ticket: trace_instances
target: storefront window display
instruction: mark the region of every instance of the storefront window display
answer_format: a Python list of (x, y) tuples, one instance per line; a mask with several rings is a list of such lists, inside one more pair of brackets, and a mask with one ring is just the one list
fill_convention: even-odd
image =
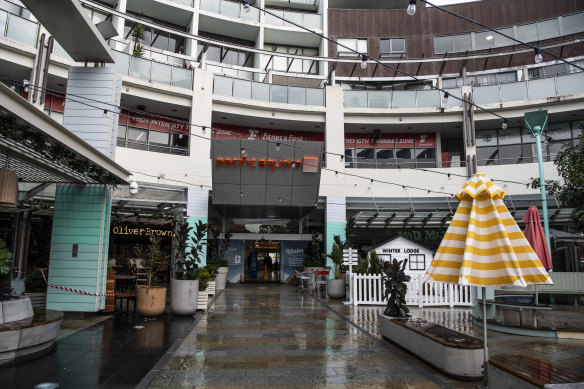
[[(504, 130), (500, 129), (480, 130), (476, 132), (477, 156), (479, 166), (530, 163), (537, 162), (537, 154), (535, 141), (535, 137), (523, 129), (517, 128), (509, 128)], [(564, 144), (568, 142), (577, 142), (577, 137), (582, 131), (580, 121), (569, 122), (551, 123), (542, 137), (542, 153), (544, 161), (549, 161), (553, 160)]]
[(345, 134), (345, 166), (351, 168), (395, 168), (402, 167), (406, 168), (427, 167), (436, 167), (436, 160), (435, 137), (435, 133), (426, 133), (424, 134), (378, 134), (378, 136), (371, 134)]

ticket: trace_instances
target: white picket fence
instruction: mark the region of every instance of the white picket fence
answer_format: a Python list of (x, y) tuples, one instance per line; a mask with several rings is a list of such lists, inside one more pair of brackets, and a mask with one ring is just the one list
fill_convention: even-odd
[[(406, 295), (406, 301), (407, 305), (417, 305), (418, 307), (431, 306), (472, 306), (472, 287), (466, 286), (432, 282), (428, 283), (423, 283), (423, 274), (418, 275), (412, 275), (411, 281), (407, 282), (408, 286), (408, 291)], [(388, 301), (383, 298), (384, 288), (383, 280), (381, 275), (352, 274), (350, 282), (352, 283), (351, 289), (353, 294), (352, 299), (354, 305), (385, 305)]]

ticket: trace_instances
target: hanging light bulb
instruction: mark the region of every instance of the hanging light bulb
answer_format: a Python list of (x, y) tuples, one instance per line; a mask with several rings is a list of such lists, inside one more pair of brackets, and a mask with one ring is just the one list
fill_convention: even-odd
[(245, 154), (245, 152), (246, 152), (244, 148), (241, 148), (241, 154)]
[(282, 202), (282, 198), (280, 196), (278, 200), (280, 202)]
[(407, 14), (411, 16), (415, 14), (416, 12), (416, 0), (410, 0), (407, 9)]
[(446, 91), (445, 90), (442, 101), (444, 105), (445, 104), (446, 104), (448, 100), (449, 96), (449, 93)]
[(138, 192), (138, 187), (139, 189), (138, 183), (134, 180), (133, 179), (130, 183), (129, 188), (129, 193), (132, 195), (136, 195)]
[(535, 55), (534, 62), (538, 64), (543, 62), (543, 56), (540, 49), (538, 48), (536, 48), (535, 51)]
[(206, 131), (206, 127), (204, 126), (202, 126), (202, 134), (204, 135)]
[(366, 69), (367, 68), (367, 64), (368, 56), (367, 54), (361, 54), (362, 59), (361, 63), (361, 67), (362, 69)]
[(243, 192), (240, 192), (240, 197), (243, 197), (244, 193), (243, 195)]
[(181, 139), (183, 138), (183, 134), (181, 133), (180, 132), (178, 138)]
[(276, 145), (276, 149), (275, 147), (276, 151), (280, 151), (280, 142), (277, 142)]
[(504, 119), (504, 120), (501, 127), (504, 131), (505, 130), (508, 128), (508, 123), (507, 119)]
[(243, 5), (244, 11), (245, 13), (249, 13), (250, 9), (250, 5), (249, 0), (243, 0), (244, 6)]

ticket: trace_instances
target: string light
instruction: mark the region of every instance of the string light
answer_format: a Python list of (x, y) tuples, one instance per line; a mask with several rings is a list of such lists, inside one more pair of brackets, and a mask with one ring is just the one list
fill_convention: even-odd
[(276, 149), (275, 147), (276, 151), (280, 151), (280, 142), (277, 142), (276, 145)]
[(504, 131), (505, 130), (508, 128), (508, 123), (507, 119), (504, 119), (504, 120), (501, 127)]
[(245, 148), (241, 148), (241, 154), (245, 154), (246, 152)]
[(416, 12), (416, 0), (410, 0), (406, 11), (408, 15), (413, 16)]
[(534, 62), (537, 64), (539, 64), (543, 62), (543, 56), (540, 49), (538, 48), (535, 49), (535, 53)]
[(364, 53), (365, 54), (361, 54), (361, 59), (362, 57), (361, 64), (361, 69), (365, 69), (367, 68), (368, 54)]
[(243, 4), (244, 11), (245, 13), (249, 13), (250, 9), (250, 5), (249, 0), (243, 0), (244, 6)]
[(206, 126), (202, 126), (202, 134), (204, 135), (206, 132)]

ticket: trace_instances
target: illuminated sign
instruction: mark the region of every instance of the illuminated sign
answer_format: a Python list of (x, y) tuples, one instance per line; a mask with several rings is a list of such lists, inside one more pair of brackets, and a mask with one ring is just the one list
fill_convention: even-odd
[(278, 159), (260, 158), (250, 158), (246, 155), (244, 155), (240, 158), (235, 157), (233, 158), (227, 158), (219, 157), (215, 158), (215, 170), (224, 167), (236, 167), (267, 168), (273, 170), (281, 168), (294, 168), (298, 169), (303, 168), (303, 172), (308, 173), (316, 173), (318, 169), (318, 157), (310, 156), (304, 156), (303, 161), (297, 160)]
[(174, 236), (173, 231), (169, 230), (165, 230), (146, 228), (137, 228), (125, 226), (114, 226), (112, 229), (112, 233), (116, 235), (125, 235), (148, 236)]

